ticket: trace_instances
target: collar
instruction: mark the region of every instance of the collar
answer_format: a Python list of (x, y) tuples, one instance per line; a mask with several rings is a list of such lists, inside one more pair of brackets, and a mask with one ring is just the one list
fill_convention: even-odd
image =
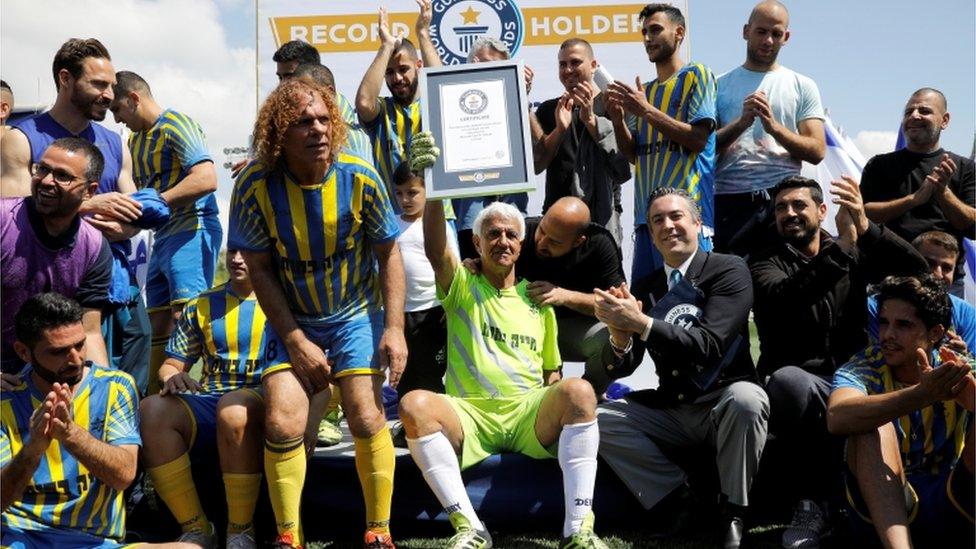
[(697, 254), (699, 250), (696, 250), (691, 256), (680, 265), (676, 269), (675, 267), (671, 267), (664, 262), (665, 281), (670, 280), (671, 275), (672, 271), (677, 270), (681, 273), (683, 279), (687, 275), (687, 271)]
[(76, 215), (68, 229), (61, 235), (57, 236), (53, 236), (48, 233), (42, 218), (35, 209), (32, 196), (25, 198), (25, 204), (28, 220), (35, 235), (42, 244), (49, 249), (53, 250), (57, 250), (73, 246), (80, 228), (81, 221), (80, 216)]

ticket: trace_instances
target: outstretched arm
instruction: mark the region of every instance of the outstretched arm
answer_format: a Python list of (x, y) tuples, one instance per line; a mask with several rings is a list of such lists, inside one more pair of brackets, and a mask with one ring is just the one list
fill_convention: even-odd
[(360, 121), (364, 124), (369, 124), (374, 121), (379, 114), (380, 110), (377, 102), (381, 91), (387, 66), (397, 45), (402, 39), (402, 34), (394, 37), (390, 30), (388, 15), (385, 7), (381, 7), (379, 13), (378, 33), (381, 44), (373, 61), (366, 72), (356, 94), (356, 108)]

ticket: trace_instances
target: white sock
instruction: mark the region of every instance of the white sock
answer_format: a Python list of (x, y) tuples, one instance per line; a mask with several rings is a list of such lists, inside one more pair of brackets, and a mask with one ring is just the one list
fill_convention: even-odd
[(568, 537), (579, 531), (582, 522), (591, 510), (597, 466), (597, 458), (599, 443), (599, 430), (596, 420), (563, 426), (558, 443), (558, 460), (562, 470), (565, 502), (565, 516), (563, 528), (563, 537)]
[(413, 459), (440, 503), (448, 514), (458, 511), (469, 521), (472, 527), (478, 530), (485, 530), (484, 526), (478, 518), (474, 510), (462, 481), (458, 459), (451, 444), (441, 431), (415, 439), (407, 438), (407, 444)]

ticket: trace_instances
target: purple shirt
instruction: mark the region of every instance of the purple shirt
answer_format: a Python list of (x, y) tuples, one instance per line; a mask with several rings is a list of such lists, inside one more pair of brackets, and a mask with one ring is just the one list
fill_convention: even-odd
[(101, 309), (108, 305), (108, 290), (112, 274), (111, 252), (108, 243), (99, 231), (76, 216), (71, 228), (63, 235), (54, 238), (48, 234), (40, 217), (34, 209), (31, 198), (1, 198), (0, 203), (0, 260), (2, 303), (0, 310), (0, 355), (5, 371), (9, 371), (8, 364), (20, 362), (11, 348), (16, 338), (13, 320), (21, 305), (32, 296), (44, 292), (57, 292), (74, 299), (86, 308)]

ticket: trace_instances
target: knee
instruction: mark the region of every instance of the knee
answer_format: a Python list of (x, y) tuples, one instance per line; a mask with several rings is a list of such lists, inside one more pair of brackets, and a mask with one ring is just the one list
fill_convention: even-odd
[(174, 427), (180, 412), (177, 408), (179, 404), (176, 400), (177, 397), (163, 397), (157, 394), (154, 394), (142, 400), (139, 405), (140, 419), (141, 428), (143, 432), (153, 432)]
[(364, 394), (358, 398), (344, 399), (343, 403), (346, 420), (353, 437), (362, 438), (371, 436), (380, 430), (385, 423), (385, 415), (382, 407), (374, 395)]
[(264, 414), (264, 425), (266, 436), (269, 440), (278, 442), (292, 439), (303, 436), (308, 414), (308, 400), (303, 395), (296, 399), (274, 399), (267, 402)]
[(732, 389), (732, 398), (730, 399), (728, 411), (735, 422), (749, 424), (764, 423), (768, 420), (770, 409), (770, 401), (765, 391), (760, 387), (751, 383), (737, 383)]
[(241, 438), (246, 431), (253, 431), (261, 428), (263, 417), (263, 407), (257, 399), (244, 396), (235, 391), (225, 395), (219, 400), (217, 408), (217, 423), (218, 431), (237, 439)]
[(563, 401), (574, 414), (595, 417), (595, 413), (597, 401), (595, 393), (591, 384), (580, 378), (565, 378), (556, 387)]
[(434, 401), (434, 393), (424, 390), (413, 390), (405, 395), (399, 402), (399, 414), (404, 426), (412, 430), (417, 426), (426, 422), (429, 416), (429, 412), (435, 404)]

